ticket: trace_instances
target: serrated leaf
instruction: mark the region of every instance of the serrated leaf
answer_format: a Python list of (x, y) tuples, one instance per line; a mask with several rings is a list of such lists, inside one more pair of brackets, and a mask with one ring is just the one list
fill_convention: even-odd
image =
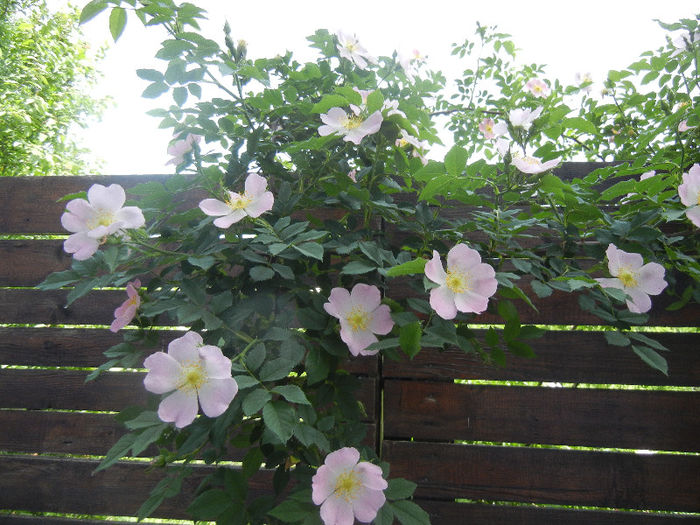
[(157, 70), (151, 69), (137, 69), (136, 72), (137, 76), (142, 79), (153, 82), (162, 82), (164, 78), (163, 74)]
[(395, 517), (399, 520), (402, 525), (430, 525), (429, 515), (414, 502), (406, 500), (402, 500), (389, 503), (394, 513)]
[(274, 270), (265, 266), (253, 266), (249, 271), (250, 277), (255, 281), (263, 281), (268, 280), (273, 278), (275, 274)]
[(292, 436), (297, 417), (293, 408), (285, 403), (277, 401), (270, 401), (263, 408), (263, 419), (267, 427), (285, 444)]
[(633, 351), (645, 362), (651, 367), (660, 371), (665, 375), (668, 376), (668, 364), (665, 358), (649, 347), (643, 346), (632, 345)]
[(406, 499), (412, 496), (418, 484), (403, 478), (388, 479), (388, 486), (385, 492), (386, 499), (395, 500)]
[(604, 334), (606, 341), (611, 345), (624, 347), (630, 345), (630, 339), (619, 331), (605, 331)]
[(294, 385), (279, 385), (274, 388), (272, 392), (278, 393), (291, 403), (307, 405), (311, 404), (303, 391), (298, 386)]
[(405, 275), (423, 274), (425, 270), (425, 266), (428, 261), (422, 258), (418, 258), (390, 268), (386, 272), (387, 277), (395, 277)]
[(122, 34), (124, 30), (126, 24), (127, 18), (126, 9), (119, 7), (113, 7), (110, 13), (109, 20), (109, 26), (110, 32), (114, 41), (116, 42)]
[(294, 249), (305, 255), (316, 259), (322, 261), (323, 257), (324, 250), (322, 245), (318, 243), (314, 242), (307, 242), (297, 245), (292, 245)]
[(415, 321), (401, 327), (399, 335), (399, 343), (403, 351), (412, 359), (421, 349), (422, 326), (420, 321)]
[(187, 508), (187, 512), (191, 514), (198, 520), (211, 520), (215, 519), (232, 505), (234, 502), (230, 495), (225, 491), (221, 489), (210, 489), (200, 494)]
[(351, 275), (355, 275), (367, 273), (375, 270), (378, 268), (374, 265), (361, 261), (351, 261), (342, 268), (341, 272), (342, 274)]
[(107, 8), (108, 4), (107, 0), (92, 0), (85, 5), (82, 10), (80, 15), (79, 22), (82, 25), (96, 16)]
[(257, 389), (252, 391), (243, 399), (242, 406), (243, 411), (246, 416), (250, 416), (258, 412), (272, 397), (269, 391), (262, 388)]
[(445, 156), (444, 164), (445, 168), (450, 175), (454, 177), (460, 176), (465, 168), (468, 157), (468, 153), (465, 149), (458, 145), (454, 145)]

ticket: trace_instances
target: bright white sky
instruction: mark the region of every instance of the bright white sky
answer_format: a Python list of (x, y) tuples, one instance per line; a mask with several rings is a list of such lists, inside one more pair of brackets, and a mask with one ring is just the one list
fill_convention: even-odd
[[(209, 20), (202, 28), (206, 36), (221, 41), (224, 19), (231, 23), (233, 40), (247, 40), (249, 57), (273, 56), (288, 49), (301, 59), (312, 60), (316, 52), (307, 48), (305, 38), (319, 28), (356, 34), (372, 55), (390, 55), (394, 49), (408, 53), (415, 49), (428, 56), (429, 66), (453, 76), (466, 67), (472, 67), (473, 61), (461, 62), (450, 56), (451, 44), (473, 37), (476, 20), (483, 25), (498, 25), (500, 32), (509, 33), (519, 50), (520, 62), (546, 64), (547, 77), (572, 83), (576, 72), (590, 73), (598, 90), (609, 69), (620, 69), (632, 63), (644, 51), (657, 48), (664, 43), (664, 32), (652, 19), (673, 22), (683, 17), (692, 18), (698, 10), (697, 0), (542, 0), (534, 1), (512, 0), (469, 1), (449, 0), (355, 0), (351, 2), (334, 2), (330, 0), (197, 0), (196, 4), (209, 11)], [(111, 95), (116, 105), (106, 111), (101, 122), (92, 124), (79, 134), (84, 144), (102, 164), (101, 172), (107, 174), (126, 174), (171, 173), (174, 167), (166, 165), (170, 131), (158, 129), (159, 119), (146, 115), (147, 110), (171, 104), (169, 94), (157, 99), (142, 99), (140, 95), (148, 83), (136, 77), (135, 69), (159, 67), (164, 63), (153, 58), (164, 35), (159, 28), (146, 29), (132, 16), (119, 43), (111, 45), (101, 66), (105, 74), (95, 95)], [(86, 39), (96, 47), (109, 42), (107, 19), (104, 13), (83, 26)], [(51, 6), (62, 5), (66, 0), (48, 0)]]

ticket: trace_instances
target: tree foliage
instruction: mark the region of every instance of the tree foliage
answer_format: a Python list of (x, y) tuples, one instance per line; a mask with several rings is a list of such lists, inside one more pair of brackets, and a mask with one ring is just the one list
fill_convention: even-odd
[(80, 37), (78, 26), (78, 15), (77, 11), (50, 13), (44, 0), (0, 0), (0, 176), (53, 175), (79, 174), (87, 169), (86, 163), (80, 156), (82, 151), (71, 137), (70, 130), (73, 125), (85, 126), (88, 117), (100, 114), (104, 101), (92, 99), (88, 94), (89, 87), (95, 82), (97, 75), (93, 59), (89, 57), (87, 45)]

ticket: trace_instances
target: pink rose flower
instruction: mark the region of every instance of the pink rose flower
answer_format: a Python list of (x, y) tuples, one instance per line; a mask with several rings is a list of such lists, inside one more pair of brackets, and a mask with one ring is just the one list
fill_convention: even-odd
[(138, 309), (141, 303), (140, 297), (138, 293), (138, 289), (141, 285), (140, 279), (136, 279), (128, 283), (126, 289), (128, 298), (114, 311), (115, 320), (111, 323), (110, 330), (115, 333), (130, 323), (135, 316)]
[(338, 32), (337, 35), (338, 41), (337, 48), (341, 57), (348, 59), (361, 69), (366, 69), (369, 63), (377, 62), (360, 43), (355, 35), (351, 36), (343, 32)]
[(108, 187), (98, 184), (93, 184), (87, 192), (87, 199), (75, 199), (68, 202), (65, 213), (61, 217), (62, 226), (73, 234), (64, 241), (64, 250), (68, 253), (72, 253), (75, 260), (86, 260), (94, 254), (107, 236), (122, 233), (124, 229), (142, 227), (145, 223), (145, 219), (141, 210), (135, 206), (123, 206), (126, 199), (124, 188), (117, 184), (112, 184)]
[(678, 129), (679, 132), (684, 132), (694, 128), (696, 126), (688, 126), (687, 121), (688, 120), (683, 120), (679, 122)]
[(538, 158), (530, 156), (522, 156), (514, 153), (512, 157), (512, 162), (519, 171), (528, 174), (538, 174), (554, 168), (561, 162), (561, 158), (558, 158), (543, 162)]
[(386, 335), (392, 330), (394, 323), (391, 318), (389, 306), (380, 304), (381, 298), (379, 289), (375, 286), (364, 284), (356, 284), (351, 291), (337, 287), (332, 289), (328, 302), (324, 304), (324, 308), (328, 314), (340, 320), (340, 338), (347, 344), (352, 355), (375, 355), (378, 350), (366, 350), (367, 347), (378, 340), (375, 334)]
[(447, 320), (454, 319), (458, 312), (464, 312), (481, 313), (486, 310), (489, 298), (496, 292), (497, 286), (494, 269), (490, 265), (481, 262), (481, 257), (479, 252), (462, 243), (455, 245), (447, 254), (447, 271), (444, 270), (439, 253), (434, 250), (432, 259), (426, 263), (425, 270), (426, 277), (440, 286), (430, 291), (430, 305), (440, 317)]
[(162, 400), (158, 409), (158, 417), (165, 422), (174, 422), (176, 427), (182, 428), (192, 423), (196, 416), (200, 405), (205, 415), (212, 418), (220, 415), (226, 410), (238, 391), (238, 386), (231, 373), (231, 361), (223, 355), (219, 347), (204, 344), (200, 334), (188, 331), (185, 335), (170, 342), (167, 353), (160, 351), (150, 355), (144, 362), (144, 366), (149, 370), (144, 380), (144, 385), (147, 390), (156, 394), (172, 393)]
[(168, 154), (174, 157), (167, 162), (166, 165), (171, 164), (178, 165), (184, 162), (184, 156), (194, 148), (194, 144), (198, 144), (201, 140), (202, 136), (195, 134), (188, 133), (184, 139), (177, 140), (170, 145), (167, 150)]
[(688, 218), (695, 226), (700, 227), (700, 164), (696, 163), (690, 168), (689, 172), (682, 175), (682, 184), (679, 185), (678, 190), (681, 202), (688, 208), (685, 213)]
[(246, 216), (255, 218), (272, 209), (274, 202), (274, 196), (270, 191), (266, 191), (267, 183), (265, 178), (254, 173), (250, 173), (247, 177), (245, 183), (245, 190), (243, 194), (227, 191), (229, 197), (225, 202), (211, 198), (202, 200), (198, 206), (206, 215), (219, 217), (213, 221), (215, 226), (226, 229)]
[(490, 139), (504, 135), (507, 131), (507, 127), (505, 123), (501, 122), (495, 123), (493, 119), (489, 118), (484, 118), (480, 123), (478, 127), (479, 130), (486, 139)]
[(327, 455), (324, 463), (312, 478), (312, 499), (315, 504), (321, 506), (320, 515), (325, 525), (352, 525), (355, 519), (363, 523), (369, 523), (375, 518), (379, 510), (384, 504), (386, 499), (383, 491), (388, 487), (388, 483), (382, 476), (381, 467), (365, 461), (359, 461), (360, 455), (356, 448), (345, 447)]
[(543, 110), (543, 106), (533, 110), (519, 108), (509, 111), (509, 120), (513, 127), (519, 127), (525, 130), (529, 130), (533, 123), (541, 114)]
[(526, 88), (535, 96), (540, 98), (544, 98), (548, 96), (550, 92), (550, 88), (548, 87), (546, 83), (539, 79), (530, 79), (526, 84)]
[(614, 244), (609, 244), (606, 253), (608, 260), (608, 269), (613, 278), (597, 278), (596, 281), (604, 288), (611, 288), (622, 289), (630, 297), (625, 301), (631, 312), (642, 313), (649, 311), (652, 305), (649, 295), (658, 295), (668, 286), (664, 279), (665, 273), (664, 267), (657, 263), (651, 263), (643, 264), (643, 259), (640, 254), (628, 253), (618, 249)]
[(318, 131), (321, 136), (326, 136), (331, 134), (335, 134), (343, 136), (343, 140), (352, 142), (358, 146), (363, 138), (368, 135), (378, 132), (383, 121), (383, 117), (381, 111), (376, 111), (370, 115), (365, 119), (362, 118), (360, 109), (355, 106), (352, 110), (352, 114), (348, 115), (341, 107), (333, 107), (327, 113), (319, 115), (324, 124), (319, 127)]

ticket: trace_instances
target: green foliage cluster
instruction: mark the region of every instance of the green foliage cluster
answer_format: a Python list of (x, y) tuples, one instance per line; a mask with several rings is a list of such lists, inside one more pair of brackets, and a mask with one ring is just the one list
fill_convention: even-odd
[[(129, 430), (103, 461), (103, 468), (154, 443), (159, 447), (158, 466), (175, 465), (142, 507), (140, 517), (148, 516), (164, 498), (178, 495), (183, 478), (195, 459), (219, 465), (188, 508), (194, 518), (225, 524), (320, 523), (318, 509), (311, 501), (310, 480), (329, 452), (351, 445), (390, 474), (371, 448), (364, 445), (363, 408), (354, 395), (359, 380), (344, 369), (349, 350), (338, 335), (338, 322), (323, 309), (332, 288), (364, 283), (405, 292), (384, 297), (396, 326), (372, 346), (388, 359), (411, 358), (424, 347), (456, 347), (496, 364), (506, 364), (507, 354), (533, 356), (529, 341), (541, 332), (521, 323), (518, 311), (557, 293), (578, 292), (582, 308), (618, 329), (607, 333), (610, 344), (628, 348), (665, 373), (664, 346), (629, 327), (647, 322), (648, 315), (629, 312), (623, 290), (599, 287), (593, 276), (607, 276), (604, 251), (609, 243), (664, 265), (674, 309), (700, 300), (697, 229), (688, 220), (677, 193), (682, 174), (700, 160), (696, 128), (679, 134), (678, 121), (697, 127), (699, 113), (698, 46), (694, 41), (679, 52), (672, 46), (647, 55), (631, 69), (611, 73), (607, 88), (613, 104), (603, 104), (586, 95), (585, 87), (550, 83), (546, 98), (526, 90), (526, 82), (544, 74), (539, 66), (518, 67), (509, 37), (479, 25), (475, 40), (456, 47), (454, 54), (471, 57), (478, 43), (483, 49), (474, 69), (467, 69), (451, 95), (442, 74), (424, 69), (410, 71), (396, 55), (380, 57), (364, 70), (339, 53), (338, 37), (320, 29), (308, 39), (319, 55), (314, 62), (299, 63), (291, 53), (252, 61), (226, 25), (223, 46), (196, 31), (204, 11), (189, 3), (92, 0), (82, 11), (83, 22), (110, 7), (109, 27), (115, 40), (122, 34), (130, 10), (145, 24), (165, 28), (167, 36), (157, 54), (164, 67), (136, 71), (148, 83), (143, 96), (162, 99), (166, 107), (151, 112), (180, 139), (191, 133), (204, 138), (182, 157), (177, 174), (164, 183), (150, 182), (130, 190), (146, 218), (146, 227), (108, 240), (94, 256), (46, 279), (43, 289), (71, 286), (70, 302), (99, 286), (121, 286), (137, 277), (147, 279), (134, 329), (125, 331), (125, 342), (108, 350), (102, 369), (138, 366), (158, 339), (154, 327), (165, 317), (196, 332), (230, 358), (239, 391), (226, 412), (217, 418), (200, 417), (180, 431), (159, 420), (154, 406), (126, 409), (119, 417)], [(489, 329), (483, 337), (469, 327), (479, 317), (461, 313), (452, 321), (436, 316), (427, 298), (433, 284), (422, 275), (434, 249), (444, 256), (453, 245), (464, 242), (476, 249), (495, 270), (499, 289), (489, 302), (489, 312), (502, 320), (503, 330)], [(275, 198), (271, 211), (220, 230), (196, 206), (193, 196), (226, 199), (226, 191), (241, 191), (248, 172), (263, 173)], [(334, 135), (320, 135), (321, 116), (333, 109), (354, 107), (385, 114), (381, 128), (356, 144)], [(574, 180), (563, 180), (549, 171), (529, 175), (515, 168), (515, 156), (533, 154), (544, 160), (581, 155), (617, 161)], [(428, 516), (410, 500), (415, 485), (392, 477), (376, 523), (426, 524)], [(501, 157), (477, 129), (484, 117), (507, 121), (510, 110), (544, 108), (528, 130), (508, 125), (514, 143)], [(423, 148), (400, 141), (404, 133), (433, 145), (440, 142), (435, 118), (447, 115), (456, 141), (442, 161), (422, 159)], [(273, 495), (253, 497), (247, 489), (262, 468), (273, 472)], [(662, 84), (658, 91), (640, 95), (630, 78), (638, 72)], [(240, 470), (221, 462), (231, 448), (245, 451)], [(697, 20), (686, 20), (668, 28), (697, 33)], [(637, 175), (654, 169), (658, 175), (640, 182)]]
[(99, 115), (104, 105), (103, 101), (93, 99), (88, 94), (89, 88), (96, 80), (97, 74), (93, 60), (87, 54), (87, 44), (80, 38), (77, 11), (50, 13), (44, 0), (0, 0), (0, 176), (64, 175), (84, 173), (87, 167), (81, 156), (82, 152), (71, 137), (70, 128), (75, 125), (85, 126), (89, 117)]

